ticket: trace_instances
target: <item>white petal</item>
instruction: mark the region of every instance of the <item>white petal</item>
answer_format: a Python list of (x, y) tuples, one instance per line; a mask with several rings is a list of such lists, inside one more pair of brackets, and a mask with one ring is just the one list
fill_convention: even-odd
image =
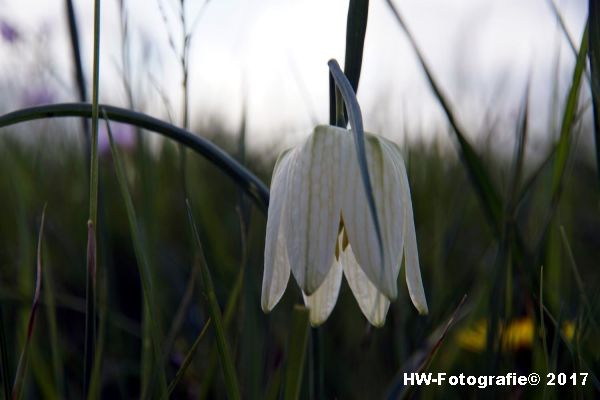
[(339, 137), (341, 133), (346, 133), (343, 129), (318, 125), (291, 162), (287, 193), (285, 232), (288, 254), (292, 272), (302, 290), (308, 295), (313, 294), (323, 283), (333, 263), (335, 245), (338, 233), (341, 206), (339, 193), (340, 157)]
[(290, 266), (288, 260), (283, 227), (284, 219), (282, 215), (285, 209), (287, 184), (290, 163), (295, 155), (295, 150), (282, 153), (277, 162), (274, 170), (270, 193), (270, 202), (268, 210), (265, 245), (265, 261), (262, 288), (261, 305), (264, 312), (270, 312), (279, 301), (286, 289), (290, 273)]
[(325, 280), (322, 284), (312, 295), (308, 296), (303, 293), (304, 301), (309, 310), (309, 316), (311, 325), (314, 327), (321, 325), (330, 315), (337, 301), (341, 284), (343, 270), (341, 265), (334, 257), (334, 262)]
[(369, 322), (373, 325), (378, 327), (383, 326), (390, 303), (388, 299), (378, 290), (368, 278), (358, 264), (352, 251), (351, 246), (348, 246), (342, 253), (340, 258), (347, 281), (358, 303), (361, 310)]
[(423, 315), (428, 314), (428, 308), (421, 277), (415, 228), (413, 211), (410, 190), (407, 173), (404, 163), (399, 150), (395, 144), (392, 145), (397, 154), (397, 160), (396, 165), (399, 169), (402, 180), (402, 193), (406, 209), (405, 256), (406, 270), (405, 272), (407, 285), (410, 297), (417, 310)]
[(387, 150), (379, 138), (372, 135), (366, 135), (365, 140), (368, 168), (374, 194), (377, 212), (383, 239), (384, 261), (382, 265), (380, 258), (379, 247), (375, 227), (368, 204), (361, 176), (351, 132), (348, 133), (344, 142), (343, 157), (343, 170), (346, 178), (342, 190), (342, 214), (347, 234), (357, 260), (360, 266), (370, 280), (382, 292), (390, 299), (394, 299), (397, 294), (397, 278), (400, 266), (400, 258), (403, 245), (404, 222), (401, 189), (401, 179)]

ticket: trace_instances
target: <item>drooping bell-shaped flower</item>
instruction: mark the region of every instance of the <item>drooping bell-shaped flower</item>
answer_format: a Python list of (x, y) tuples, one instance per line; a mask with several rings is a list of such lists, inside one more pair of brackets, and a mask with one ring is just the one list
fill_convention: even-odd
[(331, 126), (317, 126), (304, 143), (281, 154), (274, 169), (267, 223), (265, 251), (265, 263), (262, 291), (262, 307), (265, 312), (271, 311), (285, 292), (291, 271), (302, 291), (305, 303), (309, 307), (311, 324), (316, 327), (327, 319), (336, 303), (343, 274), (346, 279), (362, 311), (372, 325), (383, 326), (390, 302), (397, 297), (397, 279), (404, 255), (406, 270), (406, 281), (412, 302), (422, 315), (428, 312), (420, 271), (410, 190), (404, 163), (398, 147), (393, 143), (376, 135), (364, 134), (367, 162), (383, 244), (383, 261), (378, 238), (362, 180), (352, 134), (349, 130)]

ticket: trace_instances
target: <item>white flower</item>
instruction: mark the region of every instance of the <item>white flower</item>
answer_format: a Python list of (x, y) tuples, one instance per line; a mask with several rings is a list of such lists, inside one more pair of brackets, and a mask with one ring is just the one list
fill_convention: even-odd
[(273, 174), (266, 232), (265, 263), (262, 291), (262, 309), (269, 313), (278, 302), (286, 289), (291, 270), (303, 293), (305, 303), (309, 307), (311, 325), (316, 326), (326, 321), (336, 303), (343, 273), (362, 311), (372, 325), (383, 326), (390, 302), (397, 297), (397, 280), (404, 252), (407, 285), (412, 302), (422, 315), (428, 312), (420, 271), (410, 191), (405, 166), (398, 147), (393, 143), (378, 136), (365, 134), (367, 161), (383, 242), (383, 264), (381, 259), (375, 227), (370, 213), (357, 159), (352, 131), (331, 126), (317, 126), (304, 144), (281, 153)]

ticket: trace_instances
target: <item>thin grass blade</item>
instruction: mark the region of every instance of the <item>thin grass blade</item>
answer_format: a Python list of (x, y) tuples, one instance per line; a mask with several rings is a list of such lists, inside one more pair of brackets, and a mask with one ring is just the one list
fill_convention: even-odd
[(348, 79), (355, 93), (357, 92), (361, 72), (364, 43), (367, 26), (369, 2), (368, 0), (350, 0), (348, 9), (346, 35), (346, 46), (344, 66), (344, 72)]
[[(223, 315), (223, 323), (225, 331), (228, 331), (234, 318), (235, 312), (238, 308), (239, 301), (243, 286), (245, 269), (243, 265), (246, 261), (242, 261), (242, 265), (239, 270), (233, 287), (231, 290)], [(204, 377), (202, 381), (200, 392), (199, 399), (207, 399), (211, 385), (213, 381), (219, 356), (217, 348), (213, 347), (210, 352), (208, 366)], [(243, 255), (242, 260), (246, 259), (246, 253), (245, 246), (243, 246)], [(242, 226), (242, 233), (244, 229)]]
[(594, 330), (598, 331), (598, 325), (594, 317), (594, 311), (585, 290), (584, 284), (572, 250), (564, 228), (561, 224), (560, 229), (561, 239), (567, 255), (579, 293), (580, 298), (587, 312), (586, 313), (594, 329)]
[(42, 280), (42, 245), (46, 210), (47, 204), (45, 204), (42, 213), (37, 248), (37, 256), (36, 279), (35, 290), (31, 309), (30, 311), (24, 347), (22, 351), (18, 365), (12, 392), (12, 399), (17, 400), (21, 398), (27, 369), (28, 358), (31, 340), (40, 299)]
[(559, 198), (564, 174), (571, 145), (571, 140), (573, 124), (577, 110), (578, 103), (581, 84), (581, 80), (586, 63), (586, 58), (588, 47), (588, 27), (587, 24), (582, 36), (579, 52), (573, 73), (572, 80), (563, 114), (559, 139), (557, 146), (552, 179), (552, 203), (557, 202)]
[[(79, 100), (84, 103), (87, 99), (87, 91), (83, 69), (81, 55), (81, 50), (76, 16), (74, 7), (73, 0), (67, 0), (65, 1), (68, 25), (71, 44), (73, 63), (75, 74), (75, 80), (77, 84), (77, 88), (79, 93)], [(91, 149), (91, 139), (89, 133), (89, 123), (87, 119), (81, 119), (84, 139), (87, 149)], [(89, 165), (90, 159), (90, 152), (87, 153), (87, 162)]]
[[(544, 360), (546, 369), (546, 372), (549, 371), (550, 367), (549, 361), (550, 359), (548, 352), (546, 333), (546, 329), (545, 325), (543, 312), (540, 312), (540, 331), (543, 349)], [(539, 300), (539, 305), (541, 311), (544, 307), (543, 299), (544, 299), (543, 295), (544, 279), (544, 268), (545, 267), (541, 266), (540, 271), (540, 277)]]
[(284, 400), (295, 400), (300, 398), (302, 384), (305, 365), (305, 361), (307, 349), (309, 332), (309, 310), (301, 305), (295, 305), (292, 316), (290, 343), (287, 354), (287, 362), (285, 375)]
[(217, 345), (221, 361), (221, 366), (223, 371), (228, 398), (232, 400), (240, 399), (240, 392), (234, 365), (227, 342), (226, 333), (223, 324), (221, 311), (216, 296), (213, 285), (212, 279), (204, 254), (198, 231), (193, 216), (189, 202), (186, 199), (186, 204), (189, 221), (196, 244), (200, 263), (202, 282), (208, 305), (209, 314), (213, 324), (216, 336)]
[(174, 342), (185, 320), (185, 317), (194, 296), (195, 283), (199, 272), (197, 268), (192, 268), (188, 278), (186, 288), (179, 304), (172, 320), (172, 322), (165, 340), (164, 348), (165, 360), (168, 356), (169, 355)]
[[(569, 340), (565, 336), (560, 326), (560, 318), (555, 318), (545, 305), (539, 312), (547, 316), (553, 328), (557, 335), (557, 337), (565, 346), (574, 360), (576, 359), (576, 355), (572, 346)], [(579, 361), (582, 367), (585, 371), (589, 373), (589, 377), (597, 392), (600, 392), (600, 381), (597, 376), (595, 370), (591, 368), (583, 358), (581, 358), (577, 361)]]
[(6, 336), (6, 332), (4, 324), (4, 316), (2, 306), (0, 306), (0, 370), (2, 382), (3, 391), (5, 400), (9, 400), (11, 393), (11, 372), (10, 365), (8, 359), (7, 345)]
[(463, 163), (479, 197), (481, 204), (493, 230), (499, 238), (501, 230), (502, 214), (502, 201), (500, 196), (492, 181), (489, 173), (480, 158), (467, 138), (464, 129), (460, 126), (448, 100), (434, 76), (413, 36), (399, 12), (391, 0), (386, 0), (399, 25), (405, 33), (414, 51), (432, 89), (436, 98), (442, 107), (453, 130), (458, 142)]
[[(65, 398), (64, 391), (64, 381), (65, 383), (63, 368), (64, 365), (63, 360), (62, 350), (59, 338), (59, 333), (56, 309), (56, 295), (53, 283), (53, 280), (48, 267), (43, 269), (45, 291), (43, 292), (44, 297), (46, 316), (48, 323), (50, 344), (52, 353), (51, 357), (54, 383), (56, 387), (56, 391), (60, 399), (61, 398)], [(50, 262), (46, 264), (50, 267)]]
[[(439, 334), (439, 336), (431, 342), (424, 352), (419, 352), (411, 361), (411, 367), (405, 369), (404, 371), (408, 372), (423, 373), (428, 370), (438, 351), (442, 346), (446, 338), (449, 331), (460, 318), (465, 317), (461, 311), (467, 299), (467, 294), (465, 294), (458, 305), (454, 310)], [(386, 398), (390, 400), (394, 399), (409, 398), (414, 389), (412, 385), (404, 386), (403, 374), (401, 370), (397, 375), (387, 393)]]
[(165, 377), (163, 353), (161, 343), (161, 339), (162, 335), (160, 327), (159, 319), (156, 315), (159, 309), (156, 304), (153, 290), (153, 286), (146, 256), (141, 240), (137, 218), (131, 195), (128, 188), (125, 170), (119, 151), (113, 138), (111, 128), (105, 113), (104, 116), (107, 128), (108, 136), (118, 182), (125, 206), (133, 242), (136, 259), (142, 285), (143, 296), (146, 307), (154, 313), (153, 317), (149, 318), (152, 347), (156, 360), (155, 373), (158, 374), (159, 395), (164, 395), (167, 391), (166, 377)]
[(528, 125), (528, 119), (529, 109), (528, 105), (529, 97), (530, 81), (529, 79), (527, 86), (526, 92), (520, 111), (517, 128), (517, 139), (511, 177), (509, 185), (507, 205), (507, 215), (514, 218), (517, 201), (516, 201), (518, 192), (522, 179), (526, 145), (527, 141)]
[(600, 184), (600, 3), (596, 0), (589, 0), (588, 16), (589, 38), (589, 55), (591, 70), (591, 78), (594, 119), (595, 148), (597, 165), (597, 175)]
[(93, 63), (92, 92), (92, 128), (89, 188), (89, 215), (87, 225), (88, 238), (87, 236), (86, 303), (85, 342), (84, 351), (84, 394), (88, 393), (90, 375), (94, 362), (96, 331), (96, 295), (95, 291), (97, 258), (96, 230), (98, 206), (98, 171), (99, 167), (98, 154), (98, 126), (99, 106), (98, 102), (99, 94), (99, 74), (100, 62), (99, 58), (100, 38), (100, 0), (94, 0)]
[(204, 326), (198, 335), (184, 359), (181, 365), (174, 378), (171, 382), (168, 387), (167, 392), (163, 399), (167, 399), (170, 398), (174, 390), (179, 382), (180, 382), (192, 361), (196, 353), (198, 347), (200, 343), (204, 337), (210, 325), (210, 319), (208, 319)]
[[(578, 51), (575, 42), (571, 36), (569, 32), (566, 24), (562, 14), (554, 0), (548, 0), (549, 5), (568, 44), (575, 58), (578, 56)], [(588, 70), (584, 69), (585, 77), (589, 83), (591, 78)]]

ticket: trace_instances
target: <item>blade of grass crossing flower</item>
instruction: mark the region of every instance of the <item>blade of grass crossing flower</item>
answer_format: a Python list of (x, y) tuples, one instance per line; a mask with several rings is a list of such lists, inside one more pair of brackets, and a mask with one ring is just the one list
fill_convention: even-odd
[[(263, 212), (267, 210), (269, 199), (269, 191), (265, 184), (249, 171), (220, 148), (211, 142), (199, 136), (161, 120), (138, 112), (112, 106), (100, 105), (106, 113), (106, 117), (112, 121), (125, 123), (155, 132), (185, 145), (204, 157), (228, 176), (251, 197)], [(19, 110), (0, 116), (0, 128), (23, 122), (39, 119), (58, 117), (85, 117), (89, 118), (92, 114), (92, 108), (91, 104), (75, 103), (65, 103), (27, 108)]]
[(180, 367), (175, 376), (171, 382), (168, 387), (167, 392), (163, 399), (168, 399), (172, 394), (178, 383), (180, 382), (192, 361), (196, 353), (198, 347), (200, 343), (204, 337), (210, 325), (210, 319), (208, 319), (204, 326), (198, 335), (184, 359)]
[(483, 163), (468, 140), (453, 111), (450, 104), (436, 80), (412, 34), (409, 30), (398, 10), (394, 5), (391, 0), (386, 0), (399, 25), (405, 33), (412, 47), (425, 74), (429, 84), (435, 96), (442, 107), (454, 132), (460, 148), (463, 163), (479, 197), (486, 215), (491, 225), (492, 230), (499, 236), (501, 231), (500, 226), (502, 219), (502, 203), (500, 195), (494, 186), (488, 172), (485, 168)]
[(226, 333), (223, 324), (221, 311), (216, 296), (214, 289), (211, 275), (207, 265), (199, 235), (188, 200), (186, 198), (186, 205), (188, 217), (193, 236), (195, 240), (197, 248), (200, 263), (202, 283), (207, 300), (209, 313), (210, 317), (213, 322), (219, 354), (221, 359), (221, 365), (225, 380), (226, 391), (230, 400), (235, 400), (240, 398), (240, 393), (234, 364), (230, 354), (229, 347), (227, 343)]
[[(144, 303), (153, 314), (149, 321), (149, 327), (152, 345), (152, 349), (156, 361), (155, 372), (153, 373), (158, 373), (159, 393), (161, 395), (167, 392), (167, 387), (164, 366), (164, 361), (162, 357), (161, 334), (159, 319), (157, 315), (159, 309), (156, 304), (153, 290), (153, 286), (146, 256), (141, 240), (136, 214), (130, 192), (128, 188), (126, 175), (122, 160), (113, 138), (110, 125), (103, 110), (104, 117), (106, 121), (108, 136), (118, 182), (125, 207), (134, 247), (134, 251), (141, 280)], [(154, 384), (154, 380), (151, 380), (151, 384)]]
[(341, 69), (337, 61), (332, 59), (328, 63), (330, 73), (333, 78), (346, 107), (348, 114), (350, 125), (352, 129), (359, 167), (363, 184), (369, 207), (377, 235), (381, 263), (379, 265), (384, 265), (383, 237), (375, 203), (374, 195), (367, 164), (366, 149), (361, 110), (351, 85)]
[(586, 63), (586, 58), (588, 46), (588, 27), (587, 24), (583, 33), (579, 51), (573, 73), (571, 86), (568, 95), (562, 119), (559, 140), (557, 146), (556, 156), (554, 164), (552, 180), (552, 201), (555, 202), (559, 199), (564, 174), (571, 145), (571, 135), (574, 119), (576, 114), (581, 84), (581, 80)]
[(305, 361), (308, 343), (309, 327), (309, 310), (302, 306), (296, 305), (293, 310), (291, 328), (291, 333), (289, 345), (287, 353), (287, 362), (285, 375), (284, 400), (295, 400), (300, 398), (302, 384), (305, 366)]
[(329, 73), (329, 124), (333, 126), (339, 126), (337, 123), (337, 114), (336, 112), (338, 108), (336, 102), (338, 96), (336, 94), (336, 87), (335, 82), (332, 75)]
[(84, 359), (84, 395), (87, 394), (90, 376), (95, 352), (96, 318), (96, 296), (95, 292), (97, 257), (96, 229), (98, 202), (98, 122), (99, 110), (98, 106), (99, 88), (99, 70), (100, 22), (100, 0), (94, 0), (93, 65), (92, 90), (92, 132), (90, 166), (89, 195), (89, 207), (87, 248), (86, 291), (86, 313)]
[(45, 204), (42, 213), (37, 247), (36, 280), (34, 295), (28, 321), (25, 343), (20, 357), (12, 391), (12, 399), (17, 400), (21, 398), (27, 369), (28, 358), (30, 347), (37, 311), (39, 304), (42, 281), (42, 244), (44, 228), (46, 206)]
[(592, 90), (594, 121), (595, 147), (597, 166), (597, 175), (600, 184), (600, 3), (596, 0), (589, 0), (588, 18), (589, 36), (589, 55), (591, 70), (591, 80), (592, 88), (597, 90)]

